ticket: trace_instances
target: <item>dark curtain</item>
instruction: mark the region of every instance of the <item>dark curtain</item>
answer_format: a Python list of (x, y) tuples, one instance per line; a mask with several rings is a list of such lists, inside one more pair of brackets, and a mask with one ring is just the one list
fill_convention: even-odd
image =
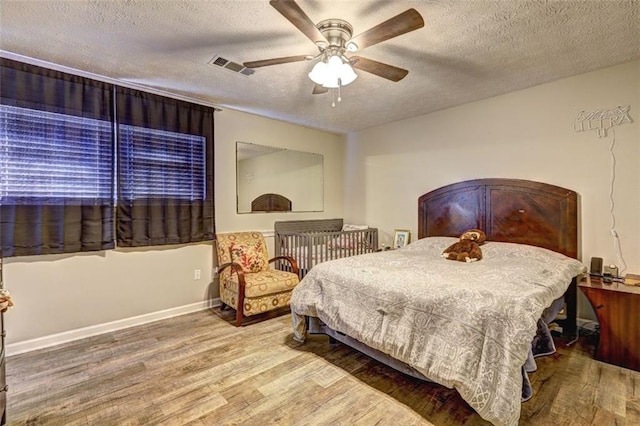
[[(110, 193), (80, 198), (59, 193), (51, 197), (0, 197), (0, 246), (4, 257), (15, 256), (102, 250), (114, 248), (113, 228), (113, 180), (111, 176)], [(56, 113), (71, 116), (112, 122), (112, 85), (72, 75), (2, 58), (0, 64), (0, 104), (9, 106)], [(94, 144), (93, 150), (101, 150), (101, 157), (113, 162), (113, 132), (106, 131), (110, 140), (96, 141), (95, 137), (88, 136), (87, 146)], [(48, 147), (53, 152), (66, 152), (65, 135), (64, 131), (57, 133), (55, 138), (48, 139), (53, 146)], [(16, 125), (12, 122), (4, 125)]]
[[(117, 245), (130, 247), (186, 243), (212, 240), (215, 234), (214, 213), (213, 164), (213, 149), (214, 109), (207, 107), (126, 88), (118, 87), (116, 91), (116, 114), (119, 127), (117, 225)], [(141, 160), (132, 161), (126, 150), (133, 148), (125, 144), (152, 143), (125, 137), (123, 127), (130, 126), (205, 137), (204, 147), (205, 183), (202, 195), (191, 199), (176, 196), (161, 186), (179, 185), (190, 185), (188, 181), (166, 183), (156, 182), (157, 176), (140, 169), (148, 166)], [(124, 169), (135, 169), (136, 180), (132, 181), (129, 171)], [(154, 192), (154, 184), (158, 190)]]

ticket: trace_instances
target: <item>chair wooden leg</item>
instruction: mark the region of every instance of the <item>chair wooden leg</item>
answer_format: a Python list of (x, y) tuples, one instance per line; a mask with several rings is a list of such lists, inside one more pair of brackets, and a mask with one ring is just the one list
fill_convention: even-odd
[(240, 327), (242, 323), (243, 317), (242, 310), (242, 306), (238, 306), (237, 310), (236, 311), (236, 327)]
[(236, 326), (239, 327), (241, 326), (243, 317), (243, 312), (245, 296), (245, 291), (246, 285), (243, 274), (239, 274), (238, 291), (238, 298), (236, 314)]

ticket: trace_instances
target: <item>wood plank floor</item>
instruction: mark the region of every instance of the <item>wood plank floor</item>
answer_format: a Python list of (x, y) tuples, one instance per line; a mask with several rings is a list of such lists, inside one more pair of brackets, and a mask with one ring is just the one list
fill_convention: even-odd
[[(207, 310), (77, 341), (47, 349), (9, 357), (7, 361), (8, 397), (8, 425), (389, 425), (487, 425), (453, 390), (403, 375), (341, 344), (330, 345), (326, 336), (311, 336), (303, 346), (291, 340), (291, 315), (272, 318), (240, 328), (231, 325), (233, 313)], [(535, 396), (523, 405), (520, 425), (640, 425), (640, 373), (591, 360), (589, 341), (582, 340), (570, 348), (559, 347), (558, 353), (538, 360), (539, 370), (530, 376)]]

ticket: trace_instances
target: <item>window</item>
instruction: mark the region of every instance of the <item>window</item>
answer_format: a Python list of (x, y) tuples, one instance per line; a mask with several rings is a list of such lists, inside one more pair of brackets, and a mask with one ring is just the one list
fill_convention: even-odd
[(206, 199), (206, 166), (205, 148), (206, 138), (199, 136), (126, 125), (119, 125), (119, 141), (120, 163), (119, 167), (120, 181), (122, 186), (119, 190), (122, 198), (129, 201), (147, 198), (169, 198), (193, 201)]
[(43, 203), (54, 203), (64, 198), (69, 201), (87, 199), (108, 199), (112, 197), (112, 123), (99, 120), (4, 105), (0, 105), (0, 204), (31, 204), (38, 200)]
[(112, 125), (113, 85), (19, 62), (0, 57), (0, 148), (2, 152), (0, 164), (0, 246), (3, 256), (11, 256), (77, 252), (109, 249), (114, 247), (113, 192), (113, 138)]
[(188, 243), (214, 239), (215, 234), (213, 194), (213, 109), (206, 107), (127, 88), (116, 87), (116, 119), (118, 123), (118, 158), (117, 245), (127, 247)]
[(6, 59), (0, 58), (0, 246), (3, 256), (11, 256), (103, 250), (115, 247), (115, 240), (121, 246), (141, 246), (195, 242), (213, 239), (215, 233), (213, 198), (213, 108), (206, 107), (133, 90), (90, 79)]

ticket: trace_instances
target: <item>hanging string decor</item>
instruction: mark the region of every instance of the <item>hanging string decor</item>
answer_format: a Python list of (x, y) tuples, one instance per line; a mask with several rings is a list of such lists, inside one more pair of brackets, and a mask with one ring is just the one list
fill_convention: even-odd
[(585, 111), (579, 112), (573, 124), (573, 130), (576, 132), (595, 131), (598, 138), (604, 138), (610, 135), (611, 142), (609, 147), (611, 162), (611, 175), (609, 189), (610, 210), (611, 222), (610, 233), (613, 238), (614, 246), (620, 266), (619, 271), (621, 275), (626, 269), (626, 263), (623, 256), (619, 236), (616, 230), (616, 224), (614, 196), (614, 185), (616, 177), (616, 165), (617, 163), (614, 149), (616, 142), (616, 134), (615, 127), (627, 123), (633, 123), (634, 121), (630, 114), (631, 105), (627, 105), (621, 106), (619, 105), (612, 109), (601, 108), (591, 112)]

